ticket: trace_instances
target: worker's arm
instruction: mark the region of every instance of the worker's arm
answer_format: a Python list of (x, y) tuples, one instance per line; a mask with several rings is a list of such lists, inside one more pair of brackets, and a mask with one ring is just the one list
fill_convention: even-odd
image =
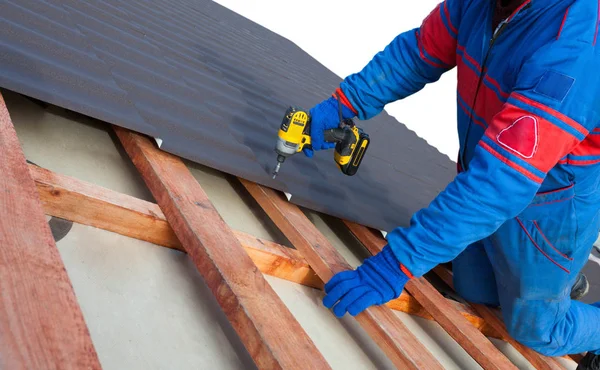
[(578, 41), (566, 42), (554, 42), (538, 51), (522, 67), (516, 85), (502, 111), (494, 117), (477, 147), (467, 171), (458, 175), (455, 179), (429, 206), (414, 215), (409, 228), (398, 228), (388, 235), (388, 241), (400, 261), (416, 276), (421, 276), (439, 263), (451, 261), (470, 244), (490, 236), (507, 220), (515, 217), (528, 206), (538, 191), (548, 172), (580, 143), (600, 122), (600, 79), (597, 72), (598, 58), (595, 47)]
[[(396, 229), (387, 236), (388, 244), (382, 253), (353, 271), (337, 275), (325, 286), (328, 296), (323, 303), (330, 308), (337, 300), (354, 315), (370, 305), (384, 303), (400, 294), (407, 277), (423, 275), (439, 264), (453, 260), (469, 245), (491, 235), (506, 221), (515, 217), (527, 207), (538, 191), (548, 172), (580, 143), (600, 122), (600, 77), (596, 70), (599, 60), (595, 46), (578, 41), (556, 41), (542, 48), (524, 63), (508, 100), (501, 112), (495, 116), (476, 149), (467, 171), (460, 174), (433, 201), (430, 205), (413, 216), (410, 227)], [(356, 297), (356, 289), (369, 290), (368, 299)], [(383, 270), (390, 271), (384, 279), (376, 277)]]
[(458, 31), (461, 19), (463, 0), (445, 0), (436, 7), (422, 23), (420, 27), (403, 33), (396, 37), (384, 50), (380, 52), (358, 73), (348, 76), (341, 84), (340, 89), (360, 120), (369, 119), (379, 114), (388, 103), (405, 98), (419, 91), (427, 84), (437, 81), (443, 73), (455, 67)]
[(324, 142), (323, 132), (328, 129), (338, 127), (340, 122), (339, 118), (338, 101), (342, 103), (343, 119), (351, 118), (368, 119), (380, 113), (386, 104), (408, 96), (420, 90), (427, 84), (438, 80), (442, 74), (455, 66), (457, 42), (457, 34), (461, 16), (463, 0), (445, 0), (434, 9), (418, 28), (400, 34), (382, 51), (375, 56), (361, 72), (348, 76), (341, 84), (332, 97), (315, 106), (310, 112), (312, 118), (311, 131), (312, 148), (304, 151), (307, 156), (312, 157), (314, 150), (334, 148), (335, 144)]

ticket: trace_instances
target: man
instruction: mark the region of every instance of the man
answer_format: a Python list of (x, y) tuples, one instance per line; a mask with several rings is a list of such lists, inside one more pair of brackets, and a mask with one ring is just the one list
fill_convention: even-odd
[(358, 314), (369, 306), (382, 304), (398, 296), (409, 279), (422, 276), (438, 264), (453, 261), (455, 288), (466, 300), (501, 307), (508, 330), (515, 339), (541, 353), (550, 356), (589, 352), (579, 369), (600, 369), (600, 318), (600, 305), (589, 305), (570, 299), (570, 292), (590, 253), (600, 227), (600, 194), (597, 190), (600, 180), (600, 57), (598, 49), (599, 2), (595, 0), (538, 0), (516, 1), (472, 0), (445, 0), (432, 11), (419, 28), (400, 34), (360, 72), (347, 77), (332, 97), (313, 108), (311, 135), (314, 150), (331, 148), (333, 144), (323, 142), (323, 130), (338, 126), (338, 102), (342, 105), (344, 118), (357, 117), (364, 121), (380, 113), (386, 104), (410, 96), (456, 66), (458, 74), (458, 129), (461, 147), (458, 159), (459, 174), (431, 204), (414, 215), (409, 227), (396, 229), (387, 235), (388, 244), (381, 253), (366, 260), (356, 270), (338, 273), (327, 283), (324, 304), (338, 316)]

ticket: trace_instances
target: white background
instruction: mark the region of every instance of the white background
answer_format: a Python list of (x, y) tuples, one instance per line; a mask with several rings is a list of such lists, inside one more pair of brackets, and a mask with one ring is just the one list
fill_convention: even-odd
[[(215, 0), (220, 4), (238, 13), (292, 41), (332, 71), (342, 78), (361, 69), (398, 34), (419, 26), (423, 20), (440, 1), (437, 0), (394, 1), (388, 0), (352, 1), (331, 0), (327, 1), (307, 0), (300, 1), (270, 0)], [(440, 80), (407, 99), (388, 105), (385, 110), (455, 162), (458, 150), (458, 139), (456, 131), (456, 71), (452, 70), (444, 75)], [(304, 23), (304, 27), (298, 27), (298, 20)]]

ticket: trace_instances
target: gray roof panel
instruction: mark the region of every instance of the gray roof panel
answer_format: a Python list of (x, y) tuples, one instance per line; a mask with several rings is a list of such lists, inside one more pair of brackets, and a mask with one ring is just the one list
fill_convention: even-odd
[(288, 105), (299, 105), (308, 108), (328, 97), (342, 80), (292, 42), (209, 0), (117, 0), (61, 1), (9, 0), (0, 3), (0, 86), (105, 121), (163, 139), (162, 149), (196, 162), (293, 194), (292, 202), (308, 208), (384, 230), (407, 224), (412, 213), (427, 205), (455, 174), (455, 164), (386, 113), (360, 124), (372, 137), (372, 145), (358, 174), (352, 178), (342, 175), (333, 164), (333, 152), (319, 152), (312, 160), (299, 155), (286, 162), (275, 182), (270, 175), (275, 163), (274, 145), (281, 118)]

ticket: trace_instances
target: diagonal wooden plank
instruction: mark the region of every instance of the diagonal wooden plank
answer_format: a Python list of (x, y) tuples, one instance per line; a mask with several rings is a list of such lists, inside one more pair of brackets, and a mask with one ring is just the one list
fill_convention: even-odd
[[(46, 214), (106, 230), (169, 248), (185, 251), (161, 210), (157, 204), (149, 202), (67, 176), (55, 173), (30, 163), (29, 167), (30, 173), (36, 184), (39, 195)], [(321, 280), (301, 257), (297, 251), (270, 241), (260, 239), (240, 231), (232, 230), (234, 234), (261, 272), (308, 286), (321, 289), (324, 285)]]
[[(499, 333), (503, 340), (507, 341), (510, 344), (530, 362), (537, 369), (550, 370), (554, 370), (565, 369), (556, 359), (544, 356), (533, 350), (523, 345), (512, 338), (508, 332), (505, 325), (495, 312), (490, 308), (481, 304), (470, 304), (481, 317)], [(445, 283), (453, 289), (453, 282), (452, 273), (447, 269), (441, 266), (437, 266), (434, 271)]]
[[(478, 330), (467, 320), (424, 278), (415, 278), (408, 282), (405, 288), (434, 318), (451, 337), (485, 369), (517, 369), (507, 357), (501, 352)], [(380, 252), (386, 243), (382, 237), (378, 237), (367, 227), (344, 221), (356, 238), (373, 254)]]
[(314, 344), (253, 263), (233, 233), (210, 202), (206, 194), (181, 160), (156, 148), (148, 138), (118, 127), (114, 127), (118, 137), (140, 173), (186, 251), (190, 256), (258, 367), (268, 369), (289, 369), (306, 368), (325, 369), (329, 366)]
[(25, 159), (3, 98), (0, 93), (0, 369), (101, 369), (100, 364), (76, 297), (48, 225), (33, 181), (28, 171)]
[[(555, 359), (546, 357), (515, 341), (508, 333), (503, 322), (500, 319), (491, 309), (483, 305), (471, 305), (480, 317), (481, 316), (485, 323), (494, 329), (492, 335), (482, 331), (484, 335), (504, 340), (508, 342), (514, 347), (533, 365), (538, 369), (553, 370), (563, 369), (562, 365)], [(373, 254), (381, 250), (387, 243), (380, 234), (368, 228), (358, 224), (344, 220), (344, 222), (351, 231), (358, 239), (362, 241), (364, 246)], [(437, 266), (434, 271), (438, 276), (453, 289), (452, 275), (450, 271), (441, 266)], [(468, 320), (473, 324), (474, 320)]]
[[(117, 233), (130, 237), (146, 241), (169, 248), (185, 251), (157, 204), (123, 194), (30, 164), (30, 173), (35, 181), (46, 214)], [(238, 231), (233, 230), (236, 237), (257, 267), (263, 273), (314, 288), (323, 289), (323, 283), (297, 250)], [(410, 295), (403, 293), (399, 298), (388, 303), (387, 307), (433, 321), (430, 314)], [(496, 333), (469, 307), (455, 301), (449, 300), (469, 321), (487, 336), (498, 337)]]
[[(500, 338), (510, 343), (514, 347), (533, 365), (538, 369), (553, 370), (563, 369), (562, 365), (552, 358), (546, 357), (519, 343), (512, 339), (506, 330), (504, 324), (496, 314), (489, 308), (483, 305), (471, 305), (474, 309), (484, 320), (489, 325), (494, 329), (495, 333), (499, 334)], [(376, 253), (387, 244), (386, 240), (379, 234), (368, 228), (349, 221), (343, 221), (356, 237), (361, 240), (367, 249), (372, 253)], [(437, 266), (434, 271), (443, 281), (453, 288), (452, 277), (451, 272), (441, 266)], [(490, 337), (498, 338), (495, 334)]]
[[(293, 245), (299, 250), (322, 280), (327, 281), (336, 273), (351, 269), (349, 265), (324, 236), (316, 228), (298, 207), (288, 202), (277, 192), (245, 180), (240, 179), (241, 182)], [(356, 319), (399, 369), (426, 369), (441, 368), (440, 364), (392, 312), (384, 306), (372, 307), (355, 317)]]
[(183, 250), (180, 242), (157, 204), (149, 202), (74, 178), (56, 173), (32, 164), (29, 164), (29, 171), (36, 184), (43, 206), (48, 214), (79, 223), (111, 231), (123, 235), (171, 248)]

